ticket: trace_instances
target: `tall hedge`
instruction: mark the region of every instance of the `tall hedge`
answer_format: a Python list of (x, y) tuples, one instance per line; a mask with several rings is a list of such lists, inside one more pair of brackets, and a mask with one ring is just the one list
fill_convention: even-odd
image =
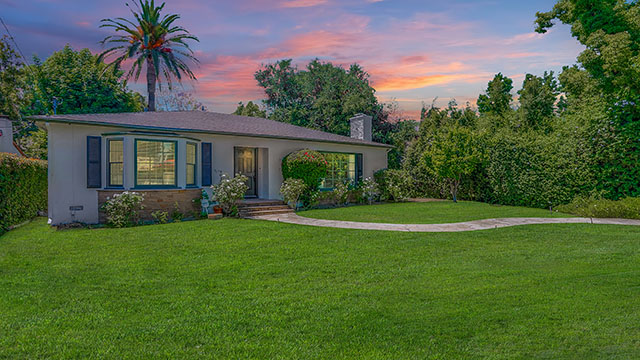
[(500, 204), (544, 208), (568, 203), (577, 196), (588, 194), (593, 188), (595, 181), (586, 145), (578, 138), (562, 132), (555, 132), (545, 135), (531, 133), (523, 134), (499, 133), (494, 136), (489, 147), (486, 161), (487, 193), (487, 201)]
[(47, 207), (47, 162), (40, 160), (24, 158), (12, 154), (4, 153), (0, 153), (0, 234), (6, 232), (10, 226), (15, 225), (32, 218), (36, 216), (38, 211), (44, 211)]

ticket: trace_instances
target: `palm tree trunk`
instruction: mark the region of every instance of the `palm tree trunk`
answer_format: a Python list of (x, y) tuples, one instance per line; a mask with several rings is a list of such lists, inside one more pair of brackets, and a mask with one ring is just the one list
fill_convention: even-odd
[(148, 111), (156, 111), (155, 104), (155, 95), (157, 75), (155, 69), (153, 58), (150, 55), (147, 59), (147, 80), (148, 102)]

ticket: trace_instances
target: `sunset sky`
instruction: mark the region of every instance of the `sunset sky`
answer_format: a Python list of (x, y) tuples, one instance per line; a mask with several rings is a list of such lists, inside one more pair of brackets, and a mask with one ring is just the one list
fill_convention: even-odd
[[(246, 0), (223, 1), (170, 0), (164, 9), (182, 15), (180, 23), (202, 41), (192, 45), (201, 64), (193, 67), (199, 81), (184, 84), (185, 89), (192, 91), (211, 111), (231, 112), (239, 101), (260, 100), (263, 96), (253, 77), (254, 72), (263, 64), (290, 57), (300, 66), (315, 58), (346, 66), (357, 61), (371, 74), (372, 83), (381, 102), (396, 99), (407, 117), (416, 117), (423, 101), (429, 103), (437, 96), (443, 105), (453, 97), (461, 104), (469, 100), (472, 104), (495, 73), (502, 72), (514, 79), (516, 90), (520, 88), (525, 73), (541, 74), (546, 70), (559, 71), (563, 65), (573, 64), (582, 47), (570, 34), (568, 27), (559, 25), (543, 36), (533, 32), (536, 11), (546, 11), (552, 8), (554, 0), (435, 1), (429, 0)], [(101, 18), (118, 16), (131, 17), (124, 1), (54, 0), (0, 0), (0, 14), (27, 57), (34, 55), (45, 58), (68, 43), (76, 49), (87, 47), (96, 52), (101, 49), (98, 43), (109, 31), (98, 28)], [(143, 81), (130, 86), (145, 94)]]

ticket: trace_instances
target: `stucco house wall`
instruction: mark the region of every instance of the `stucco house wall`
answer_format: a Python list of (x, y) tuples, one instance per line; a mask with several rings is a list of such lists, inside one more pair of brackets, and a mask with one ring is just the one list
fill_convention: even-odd
[[(178, 164), (185, 164), (187, 142), (212, 142), (212, 169), (213, 183), (217, 183), (221, 173), (234, 174), (234, 147), (247, 147), (258, 148), (258, 197), (266, 199), (281, 199), (279, 189), (282, 183), (281, 164), (283, 158), (288, 154), (299, 149), (308, 148), (320, 151), (359, 153), (363, 155), (363, 177), (371, 177), (376, 170), (387, 168), (387, 154), (388, 148), (353, 144), (295, 140), (271, 138), (172, 131), (179, 137), (141, 134), (121, 136), (104, 134), (131, 132), (131, 128), (48, 122), (44, 124), (48, 132), (49, 146), (49, 216), (51, 224), (58, 224), (74, 222), (95, 223), (99, 222), (98, 201), (98, 189), (87, 188), (87, 136), (103, 136), (101, 156), (102, 160), (102, 189), (107, 182), (105, 167), (107, 154), (105, 141), (109, 136), (124, 138), (124, 190), (134, 189), (134, 139), (169, 139), (177, 142), (178, 154), (177, 164), (178, 188), (185, 189), (186, 169)], [(201, 187), (201, 153), (198, 145), (196, 186)]]

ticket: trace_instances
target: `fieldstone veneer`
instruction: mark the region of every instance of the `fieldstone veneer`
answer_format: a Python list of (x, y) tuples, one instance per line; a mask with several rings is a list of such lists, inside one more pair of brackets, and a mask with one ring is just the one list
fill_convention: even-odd
[[(155, 211), (166, 211), (170, 215), (176, 208), (176, 203), (180, 212), (186, 217), (191, 217), (200, 213), (200, 208), (199, 204), (196, 200), (201, 198), (201, 189), (163, 189), (159, 190), (130, 190), (144, 195), (144, 201), (143, 203), (144, 209), (139, 212), (143, 220), (153, 220), (151, 213)], [(109, 198), (116, 194), (124, 192), (124, 190), (98, 190), (98, 200), (100, 210), (108, 196)], [(106, 216), (101, 209), (99, 212), (99, 220), (102, 224), (106, 222)]]

